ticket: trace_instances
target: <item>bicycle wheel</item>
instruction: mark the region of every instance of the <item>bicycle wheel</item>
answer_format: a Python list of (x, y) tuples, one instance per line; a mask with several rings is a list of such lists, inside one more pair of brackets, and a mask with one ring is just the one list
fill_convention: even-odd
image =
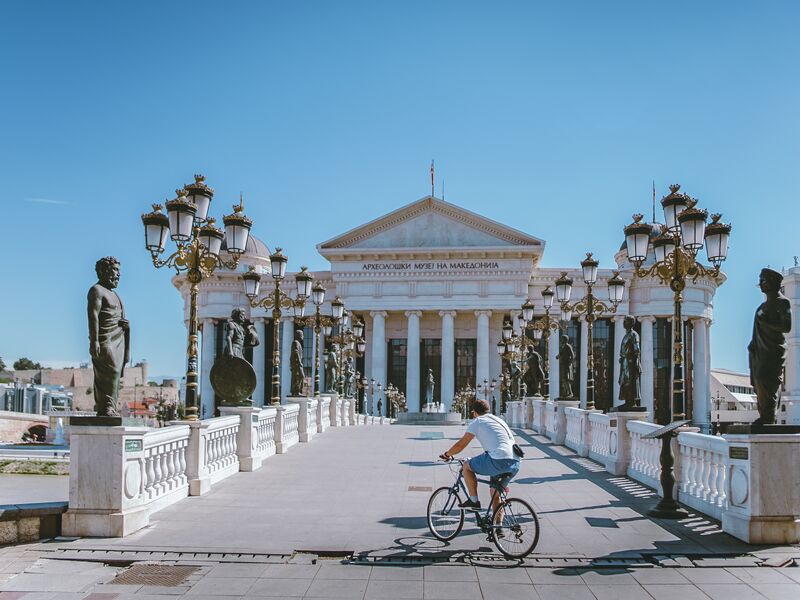
[(532, 507), (526, 502), (518, 498), (508, 498), (496, 508), (492, 515), (493, 533), (492, 538), (499, 551), (505, 556), (511, 558), (523, 558), (533, 551), (538, 542), (539, 536), (539, 526), (538, 519)]
[(464, 511), (458, 507), (459, 501), (458, 495), (452, 492), (450, 487), (441, 487), (435, 491), (429, 499), (427, 511), (427, 522), (432, 535), (442, 541), (448, 541), (456, 537), (461, 530), (465, 521)]

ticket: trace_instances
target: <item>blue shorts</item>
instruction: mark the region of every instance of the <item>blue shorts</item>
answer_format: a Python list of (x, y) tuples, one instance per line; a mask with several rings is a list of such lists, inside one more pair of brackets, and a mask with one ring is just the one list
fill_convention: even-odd
[[(502, 459), (495, 459), (490, 456), (487, 451), (468, 460), (469, 464), (472, 471), (477, 474), (487, 476), (501, 483), (504, 487), (518, 473), (520, 466), (520, 462), (518, 458)], [(512, 474), (500, 481), (497, 476), (504, 473)]]

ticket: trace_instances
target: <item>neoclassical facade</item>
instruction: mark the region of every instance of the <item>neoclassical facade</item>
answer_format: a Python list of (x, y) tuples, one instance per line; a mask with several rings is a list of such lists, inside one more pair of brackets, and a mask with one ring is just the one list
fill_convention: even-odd
[[(573, 299), (585, 295), (579, 264), (588, 250), (602, 256), (602, 248), (575, 248), (575, 263), (563, 268), (541, 267), (546, 242), (542, 240), (429, 195), (318, 245), (318, 252), (330, 262), (330, 270), (312, 273), (327, 289), (323, 313), (330, 314), (330, 301), (339, 295), (349, 311), (364, 321), (367, 351), (357, 362), (359, 372), (384, 385), (391, 383), (405, 392), (410, 411), (419, 410), (424, 401), (425, 379), (430, 368), (436, 379), (435, 398), (449, 405), (457, 389), (500, 378), (501, 358), (496, 351), (504, 321), (511, 320), (519, 333), (520, 307), (528, 297), (537, 305), (536, 316), (544, 315), (541, 292), (565, 270), (574, 278)], [(618, 405), (619, 345), (623, 335), (622, 316), (635, 315), (642, 346), (642, 403), (652, 411), (654, 404), (670, 407), (672, 312), (672, 291), (655, 280), (634, 279), (623, 247), (615, 256), (616, 268), (627, 282), (624, 300), (615, 314), (605, 315), (594, 324), (596, 397)], [(222, 326), (234, 307), (244, 307), (255, 322), (262, 342), (250, 355), (259, 380), (252, 400), (259, 405), (269, 401), (273, 324), (269, 310), (250, 309), (239, 272), (222, 271), (201, 284), (199, 302), (201, 329), (201, 404), (204, 417), (213, 416), (215, 401), (208, 376), (214, 358), (222, 349)], [(683, 297), (687, 407), (697, 424), (709, 423), (710, 328), (716, 283), (702, 278), (689, 284)], [(584, 403), (588, 353), (586, 320), (575, 318), (563, 327), (575, 349), (580, 398)], [(268, 248), (252, 235), (241, 264), (269, 272)], [(558, 396), (557, 332), (552, 332), (549, 346), (550, 396)], [(287, 358), (295, 326), (290, 317), (281, 320), (282, 356)], [(603, 299), (612, 270), (602, 263), (595, 292)], [(305, 356), (308, 376), (313, 376), (313, 335), (307, 330)], [(288, 360), (281, 361), (283, 396), (289, 392)], [(181, 276), (174, 281), (186, 301), (189, 292)], [(286, 291), (294, 292), (293, 274), (287, 274)], [(558, 306), (552, 307), (551, 316), (558, 318)]]

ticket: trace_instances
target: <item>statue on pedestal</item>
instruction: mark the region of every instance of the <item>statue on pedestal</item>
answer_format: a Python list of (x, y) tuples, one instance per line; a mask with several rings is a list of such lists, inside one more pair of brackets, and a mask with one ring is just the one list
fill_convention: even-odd
[(344, 362), (343, 371), (343, 398), (353, 398), (355, 378), (355, 370), (352, 357), (346, 357)]
[(529, 345), (527, 349), (528, 354), (526, 371), (523, 377), (523, 384), (525, 388), (525, 395), (541, 396), (541, 390), (544, 379), (544, 372), (542, 366), (542, 361), (541, 357), (532, 345)]
[(97, 416), (105, 416), (118, 417), (117, 404), (120, 384), (125, 364), (129, 361), (130, 343), (129, 322), (125, 319), (122, 301), (114, 290), (118, 286), (120, 275), (120, 263), (116, 258), (108, 256), (97, 261), (95, 267), (98, 280), (89, 290), (87, 307), (90, 348), (94, 375), (93, 392)]
[(426, 405), (430, 407), (433, 403), (434, 393), (435, 380), (434, 375), (432, 369), (429, 368), (426, 383)]
[(573, 387), (574, 377), (574, 366), (575, 352), (566, 335), (561, 334), (559, 344), (559, 350), (557, 356), (559, 363), (559, 397), (565, 399), (574, 399)]
[(257, 346), (260, 342), (253, 322), (246, 318), (244, 310), (240, 308), (234, 308), (230, 317), (225, 323), (223, 332), (225, 341), (222, 355), (217, 357), (212, 368), (209, 376), (212, 387), (217, 395), (223, 399), (223, 404), (238, 406), (252, 404), (249, 398), (255, 389), (256, 385), (256, 376), (253, 367), (244, 357), (245, 348)]
[(619, 399), (625, 403), (617, 409), (623, 411), (638, 408), (641, 400), (640, 385), (641, 370), (640, 357), (640, 342), (639, 335), (634, 329), (635, 319), (631, 316), (624, 316), (623, 325), (626, 332), (621, 342), (619, 360), (620, 365), (619, 384)]
[(520, 399), (520, 393), (521, 387), (520, 387), (522, 376), (522, 371), (515, 356), (512, 356), (508, 361), (508, 370), (510, 379), (509, 392), (511, 400), (516, 400)]
[(325, 391), (329, 393), (336, 392), (337, 388), (339, 374), (338, 351), (338, 345), (333, 343), (327, 354), (325, 366)]
[(757, 425), (772, 424), (776, 422), (776, 408), (783, 376), (787, 350), (786, 335), (791, 329), (791, 303), (781, 292), (783, 274), (765, 267), (760, 273), (759, 286), (766, 298), (756, 311), (754, 319), (752, 339), (748, 347), (751, 383), (756, 393), (759, 416), (753, 423)]
[(295, 338), (292, 344), (292, 348), (290, 364), (291, 375), (290, 396), (295, 397), (302, 397), (304, 392), (305, 377), (305, 373), (303, 365), (303, 347), (304, 335), (303, 330), (300, 329), (295, 331)]

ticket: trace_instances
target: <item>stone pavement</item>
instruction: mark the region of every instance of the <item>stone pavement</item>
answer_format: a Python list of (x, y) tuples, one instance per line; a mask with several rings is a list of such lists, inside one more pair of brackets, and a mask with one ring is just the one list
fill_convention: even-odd
[[(430, 491), (454, 479), (449, 466), (435, 463), (435, 457), (463, 432), (462, 428), (396, 427), (335, 428), (310, 444), (299, 444), (287, 454), (270, 458), (259, 471), (234, 475), (205, 496), (188, 498), (154, 515), (152, 526), (124, 539), (60, 541), (0, 549), (0, 599), (48, 600), (63, 599), (116, 600), (175, 597), (284, 598), (433, 599), (568, 599), (705, 598), (800, 598), (800, 567), (768, 568), (793, 564), (800, 556), (798, 547), (750, 547), (721, 532), (717, 523), (699, 514), (678, 522), (652, 520), (645, 515), (656, 499), (653, 492), (625, 478), (611, 476), (594, 463), (527, 431), (517, 433), (527, 453), (510, 493), (530, 500), (541, 518), (542, 536), (534, 555), (519, 565), (504, 560), (469, 521), (461, 535), (449, 544), (436, 541), (427, 531), (424, 514)], [(198, 568), (178, 585), (158, 586), (151, 581), (121, 586), (109, 583), (130, 564), (145, 562)], [(353, 553), (352, 565), (335, 559)]]

